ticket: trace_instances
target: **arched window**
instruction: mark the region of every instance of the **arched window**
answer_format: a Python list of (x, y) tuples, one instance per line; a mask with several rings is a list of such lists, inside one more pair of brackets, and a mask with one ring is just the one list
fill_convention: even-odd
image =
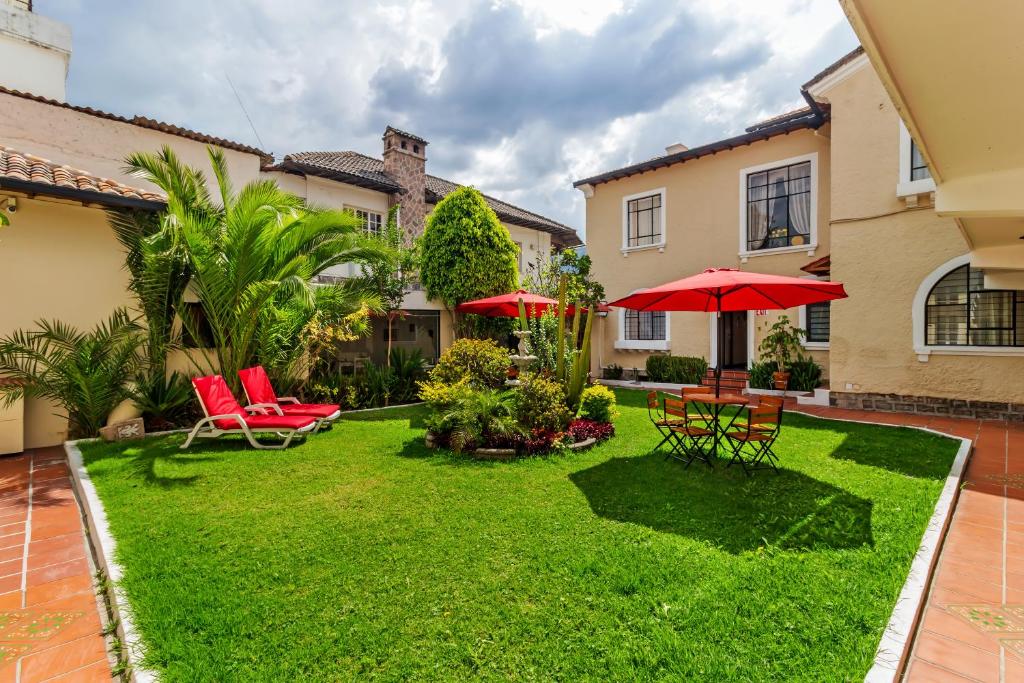
[(988, 346), (1001, 347), (1024, 346), (1024, 292), (1013, 290), (985, 290), (983, 271), (962, 265), (942, 276), (929, 291), (925, 304), (925, 344), (932, 346)]

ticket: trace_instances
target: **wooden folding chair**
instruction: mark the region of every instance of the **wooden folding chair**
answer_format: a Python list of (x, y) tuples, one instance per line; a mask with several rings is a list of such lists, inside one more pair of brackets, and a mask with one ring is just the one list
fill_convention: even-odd
[(696, 459), (700, 459), (713, 469), (713, 464), (709, 454), (706, 449), (709, 441), (713, 443), (715, 433), (705, 424), (700, 424), (690, 417), (689, 407), (694, 403), (694, 399), (679, 399), (665, 396), (664, 405), (664, 412), (667, 419), (674, 419), (676, 423), (669, 427), (673, 440), (673, 449), (666, 457), (673, 457), (684, 461), (687, 468)]
[(777, 463), (778, 458), (774, 451), (773, 446), (781, 431), (783, 408), (782, 404), (759, 403), (759, 405), (747, 408), (747, 421), (743, 423), (744, 427), (736, 431), (729, 432), (725, 435), (733, 450), (733, 456), (728, 465), (739, 464), (747, 475), (759, 469), (771, 469), (778, 473)]
[[(769, 406), (781, 409), (784, 404), (784, 398), (777, 396), (760, 396), (758, 406)], [(756, 430), (770, 432), (776, 428), (775, 423), (769, 424), (749, 424), (749, 427)], [(748, 423), (743, 421), (736, 421), (731, 425), (736, 429), (741, 431), (748, 429)]]
[(661, 402), (656, 391), (647, 392), (647, 405), (650, 419), (658, 431), (662, 434), (663, 438), (653, 450), (657, 450), (663, 445), (667, 443), (672, 447), (672, 436), (671, 427), (677, 424), (685, 424), (685, 421), (675, 420), (669, 420), (662, 410)]

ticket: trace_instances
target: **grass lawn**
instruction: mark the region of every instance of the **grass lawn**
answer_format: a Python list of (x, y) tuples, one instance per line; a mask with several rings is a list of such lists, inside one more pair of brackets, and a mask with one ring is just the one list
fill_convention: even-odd
[(658, 441), (639, 392), (621, 391), (617, 437), (587, 452), (506, 463), (482, 463), (424, 449), (421, 406), (358, 414), (284, 452), (255, 452), (233, 440), (201, 444), (183, 453), (178, 435), (131, 443), (85, 445), (85, 461), (106, 508), (125, 574), (124, 583), (148, 651), (147, 664), (171, 680), (531, 679), (590, 680), (860, 680), (865, 675), (957, 449), (957, 442), (918, 431), (832, 422), (787, 414), (778, 446), (783, 473), (761, 472), (749, 479), (736, 468), (684, 467), (650, 451)]

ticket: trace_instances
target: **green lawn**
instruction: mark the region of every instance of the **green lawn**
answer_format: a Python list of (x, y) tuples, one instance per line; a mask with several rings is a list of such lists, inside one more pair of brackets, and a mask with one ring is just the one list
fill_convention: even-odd
[(736, 468), (684, 467), (650, 451), (659, 439), (650, 425), (640, 392), (619, 391), (618, 436), (591, 451), (505, 463), (482, 463), (424, 449), (420, 407), (357, 414), (286, 452), (255, 452), (232, 440), (202, 444), (182, 453), (178, 435), (125, 444), (89, 444), (83, 448), (88, 469), (105, 505), (125, 573), (124, 584), (148, 650), (147, 664), (171, 680), (534, 679), (585, 680), (862, 680), (958, 447), (950, 440), (917, 431), (824, 421), (788, 414), (778, 446), (783, 473), (761, 472), (749, 479)]

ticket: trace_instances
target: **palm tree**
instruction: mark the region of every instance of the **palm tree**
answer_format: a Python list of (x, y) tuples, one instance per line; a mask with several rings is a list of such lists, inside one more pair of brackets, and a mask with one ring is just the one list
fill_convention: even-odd
[[(256, 359), (259, 326), (267, 321), (266, 310), (295, 303), (311, 311), (316, 309), (313, 278), (331, 266), (371, 257), (378, 252), (363, 242), (359, 218), (346, 211), (309, 208), (301, 198), (280, 189), (272, 180), (249, 181), (237, 194), (232, 188), (223, 151), (207, 148), (219, 196), (212, 198), (202, 171), (184, 165), (168, 146), (156, 154), (138, 153), (127, 158), (127, 170), (160, 187), (168, 197), (160, 238), (167, 250), (183, 254), (190, 279), (187, 287), (198, 297), (212, 340), (212, 356), (192, 357), (198, 368), (220, 373), (237, 389), (237, 372)], [(193, 309), (181, 305), (180, 297), (175, 309), (192, 338), (201, 339), (200, 320)], [(361, 298), (353, 286), (339, 285), (355, 300)]]
[(71, 437), (90, 437), (96, 435), (116, 406), (130, 396), (129, 384), (142, 360), (138, 352), (142, 330), (125, 309), (118, 309), (108, 320), (99, 324), (91, 331), (83, 332), (58, 321), (38, 321), (36, 330), (20, 330), (0, 340), (0, 374), (13, 381), (3, 387), (4, 400), (9, 403), (22, 397), (50, 400), (60, 406), (68, 415)]

